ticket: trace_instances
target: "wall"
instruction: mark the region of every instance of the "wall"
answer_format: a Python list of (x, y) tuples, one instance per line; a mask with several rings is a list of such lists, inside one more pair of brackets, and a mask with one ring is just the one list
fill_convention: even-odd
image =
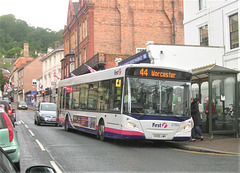
[(23, 86), (25, 93), (29, 91), (36, 91), (37, 89), (37, 84), (36, 86), (32, 86), (32, 79), (39, 79), (42, 75), (42, 62), (38, 61), (43, 57), (41, 56), (38, 57), (33, 61), (24, 67), (23, 82)]
[[(205, 25), (208, 25), (208, 36), (210, 46), (220, 46), (225, 47), (225, 50), (223, 58), (223, 66), (229, 68), (235, 69), (236, 70), (240, 70), (240, 48), (230, 49), (230, 40), (229, 21), (229, 17), (233, 14), (238, 13), (238, 23), (240, 29), (239, 15), (240, 17), (240, 2), (237, 0), (206, 0), (207, 8), (203, 9), (204, 10), (199, 11), (198, 1), (194, 1), (184, 0), (184, 9), (185, 15), (184, 13), (185, 45), (200, 45), (200, 35), (199, 28)], [(240, 39), (240, 31), (239, 33), (239, 41)]]
[[(189, 70), (196, 68), (201, 67), (212, 64), (216, 64), (222, 66), (223, 64), (223, 60), (224, 48), (222, 47), (203, 47), (197, 46), (175, 45), (169, 45), (151, 44), (147, 46), (147, 51), (150, 51), (152, 55), (156, 60), (156, 64), (171, 67), (184, 69)], [(164, 54), (160, 56), (160, 51)]]
[[(173, 44), (172, 27), (172, 1), (168, 0), (155, 1), (153, 0), (119, 0), (115, 1), (111, 0), (106, 0), (102, 1), (98, 0), (95, 4), (94, 9), (94, 54), (100, 51), (108, 53), (135, 54), (136, 52), (136, 48), (140, 48), (145, 47), (145, 43), (149, 40), (164, 44)], [(176, 44), (184, 44), (183, 29), (182, 21), (183, 19), (183, 7), (182, 0), (175, 0), (175, 15), (176, 21), (175, 25), (176, 33)]]

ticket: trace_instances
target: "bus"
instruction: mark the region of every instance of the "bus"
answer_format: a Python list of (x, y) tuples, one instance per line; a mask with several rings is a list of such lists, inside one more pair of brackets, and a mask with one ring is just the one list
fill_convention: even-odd
[(193, 127), (193, 121), (191, 117), (191, 106), (190, 102), (191, 86), (191, 82), (192, 72), (173, 68), (162, 67), (150, 64), (131, 64), (86, 74), (62, 80), (59, 82), (57, 108), (57, 121), (60, 126), (63, 126), (66, 131), (77, 130), (96, 135), (99, 139), (103, 141), (108, 138), (121, 139), (134, 139), (157, 140), (189, 140), (191, 136), (191, 130)]

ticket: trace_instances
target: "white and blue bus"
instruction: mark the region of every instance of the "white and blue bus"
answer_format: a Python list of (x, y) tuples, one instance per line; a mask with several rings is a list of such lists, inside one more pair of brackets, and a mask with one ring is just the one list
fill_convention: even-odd
[(67, 132), (73, 129), (93, 134), (99, 137), (102, 141), (107, 138), (124, 139), (168, 140), (189, 140), (191, 136), (191, 130), (193, 126), (193, 121), (191, 117), (190, 95), (191, 83), (191, 79), (192, 75), (190, 71), (157, 66), (148, 64), (134, 64), (104, 70), (91, 73), (66, 79), (60, 81), (58, 90), (57, 119), (59, 125), (63, 126)]

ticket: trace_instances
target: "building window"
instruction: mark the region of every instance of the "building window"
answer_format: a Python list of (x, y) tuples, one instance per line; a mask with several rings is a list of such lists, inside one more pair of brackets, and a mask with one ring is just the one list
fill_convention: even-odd
[(82, 56), (80, 51), (79, 53), (79, 66), (83, 65), (82, 64)]
[(36, 79), (32, 79), (32, 85), (37, 85), (37, 83)]
[(70, 60), (70, 71), (71, 73), (74, 69), (75, 63), (74, 59), (75, 61), (75, 57), (71, 57)]
[(84, 50), (84, 64), (87, 60), (87, 56), (86, 47)]
[(230, 31), (230, 49), (233, 49), (239, 47), (239, 40), (238, 25), (238, 15), (237, 13), (229, 17)]
[(82, 25), (80, 23), (79, 28), (79, 45), (82, 41)]
[(205, 8), (206, 8), (206, 0), (199, 0), (199, 10), (201, 10)]
[(84, 27), (85, 25), (84, 31), (85, 29), (85, 39), (87, 36), (87, 20), (85, 19), (84, 23), (85, 23)]
[(208, 46), (208, 25), (206, 25), (202, 27), (200, 29), (200, 46)]

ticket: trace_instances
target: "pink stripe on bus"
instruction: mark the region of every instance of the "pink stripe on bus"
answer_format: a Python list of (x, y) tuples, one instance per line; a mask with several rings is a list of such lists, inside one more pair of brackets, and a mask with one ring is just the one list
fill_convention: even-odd
[(105, 131), (107, 132), (116, 133), (114, 134), (128, 135), (143, 136), (145, 136), (144, 133), (140, 132), (132, 131), (122, 130), (110, 128), (105, 127)]

